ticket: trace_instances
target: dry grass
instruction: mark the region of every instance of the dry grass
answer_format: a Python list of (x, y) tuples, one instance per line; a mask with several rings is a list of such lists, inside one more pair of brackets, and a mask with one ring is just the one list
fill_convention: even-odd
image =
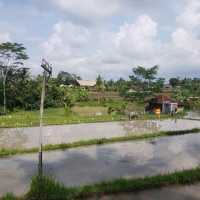
[(95, 116), (101, 113), (101, 115), (107, 115), (107, 108), (102, 106), (97, 106), (93, 107), (89, 106), (79, 107), (81, 106), (76, 106), (72, 108), (72, 111), (81, 116)]

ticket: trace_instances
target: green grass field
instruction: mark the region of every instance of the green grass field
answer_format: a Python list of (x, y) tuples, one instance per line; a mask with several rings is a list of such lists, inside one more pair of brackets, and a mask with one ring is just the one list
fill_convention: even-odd
[[(66, 113), (66, 112), (64, 108), (53, 108), (45, 109), (44, 114), (44, 120), (43, 120), (45, 125), (66, 124), (94, 122), (112, 121), (116, 121), (120, 120), (122, 116), (115, 114), (111, 115), (107, 114), (106, 109), (105, 107), (74, 107), (71, 113)], [(39, 111), (17, 111), (11, 113), (4, 116), (0, 116), (0, 127), (21, 127), (34, 126), (38, 126), (39, 124)], [(97, 113), (101, 113), (101, 115), (99, 114)]]
[[(49, 108), (44, 110), (44, 117), (43, 121), (44, 125), (55, 125), (70, 124), (81, 123), (102, 122), (115, 121), (128, 120), (128, 116), (116, 113), (108, 114), (108, 107), (105, 105), (78, 105), (72, 108), (72, 112), (68, 113), (66, 111), (64, 108)], [(23, 111), (19, 110), (21, 111), (16, 111), (8, 114), (6, 115), (0, 116), (0, 128), (22, 127), (37, 126), (39, 125), (39, 111)], [(149, 119), (158, 119), (156, 115), (152, 114), (144, 114), (146, 115), (141, 115), (138, 119), (146, 120)], [(168, 115), (161, 115), (161, 119), (166, 119), (171, 117)], [(182, 117), (182, 114), (179, 115), (175, 117)]]

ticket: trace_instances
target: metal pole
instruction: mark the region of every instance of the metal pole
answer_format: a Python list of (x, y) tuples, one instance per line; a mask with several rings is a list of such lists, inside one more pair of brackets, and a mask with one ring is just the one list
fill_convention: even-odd
[(43, 140), (42, 128), (43, 124), (43, 118), (44, 104), (45, 94), (46, 78), (46, 71), (44, 71), (43, 76), (42, 91), (41, 97), (40, 112), (40, 125), (39, 140), (39, 158), (38, 173), (41, 178), (43, 174), (43, 165), (42, 158), (43, 154), (42, 156)]

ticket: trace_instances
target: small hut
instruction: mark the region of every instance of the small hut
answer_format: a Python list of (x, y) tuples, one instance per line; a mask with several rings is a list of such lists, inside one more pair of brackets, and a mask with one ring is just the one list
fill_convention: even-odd
[(148, 101), (148, 106), (146, 108), (147, 111), (154, 112), (154, 113), (159, 110), (160, 112), (165, 114), (176, 113), (178, 109), (178, 102), (175, 102), (170, 99), (170, 97), (162, 95), (158, 96), (157, 96), (153, 98)]

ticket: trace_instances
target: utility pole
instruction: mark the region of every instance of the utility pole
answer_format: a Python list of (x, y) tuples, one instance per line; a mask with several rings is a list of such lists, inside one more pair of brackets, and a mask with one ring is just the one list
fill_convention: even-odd
[(41, 67), (44, 69), (43, 74), (42, 91), (41, 96), (40, 113), (40, 124), (39, 141), (39, 158), (38, 169), (38, 173), (39, 177), (42, 177), (43, 175), (43, 136), (42, 132), (43, 122), (43, 116), (44, 106), (45, 94), (46, 82), (51, 75), (52, 75), (52, 68), (50, 64), (48, 62), (43, 59), (42, 58), (42, 62)]

